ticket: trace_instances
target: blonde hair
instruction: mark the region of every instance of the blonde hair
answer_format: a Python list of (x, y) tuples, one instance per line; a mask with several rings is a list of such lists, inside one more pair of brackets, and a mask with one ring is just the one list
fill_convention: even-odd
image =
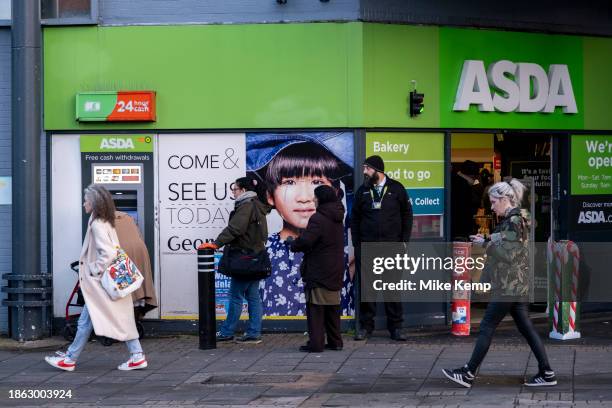
[(504, 198), (504, 197), (508, 199), (512, 207), (517, 207), (521, 206), (521, 205), (526, 188), (519, 180), (513, 178), (512, 180), (506, 181), (496, 183), (490, 188), (488, 193), (490, 197), (498, 199)]
[(92, 211), (93, 219), (100, 219), (109, 223), (114, 227), (115, 225), (115, 205), (112, 196), (108, 190), (102, 186), (91, 184), (84, 191), (84, 198), (89, 201), (92, 207)]

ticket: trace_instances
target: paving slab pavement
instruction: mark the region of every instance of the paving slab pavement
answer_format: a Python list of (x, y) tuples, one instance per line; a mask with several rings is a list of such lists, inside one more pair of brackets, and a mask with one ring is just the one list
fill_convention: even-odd
[[(523, 379), (537, 371), (537, 364), (527, 345), (513, 327), (500, 328), (479, 373), (474, 388), (466, 389), (450, 383), (441, 375), (441, 369), (463, 365), (468, 358), (476, 336), (457, 338), (442, 332), (425, 335), (421, 333), (413, 335), (404, 343), (393, 342), (383, 333), (364, 342), (357, 342), (345, 335), (345, 350), (319, 353), (302, 353), (296, 350), (306, 340), (302, 334), (267, 334), (260, 345), (242, 345), (234, 343), (221, 343), (216, 350), (199, 350), (197, 336), (147, 338), (142, 341), (150, 365), (146, 370), (119, 372), (115, 367), (127, 357), (125, 346), (120, 342), (107, 348), (96, 342), (89, 343), (75, 372), (61, 372), (42, 361), (49, 348), (28, 347), (0, 349), (0, 407), (19, 406), (36, 406), (78, 408), (99, 406), (118, 407), (286, 407), (497, 407), (612, 407), (612, 325), (599, 322), (591, 326), (583, 324), (583, 332), (590, 332), (591, 336), (572, 342), (545, 341), (550, 360), (559, 377), (559, 386), (543, 389), (534, 389), (523, 386)], [(62, 345), (61, 339), (55, 338), (45, 344)], [(538, 326), (542, 335), (546, 336), (546, 327)]]

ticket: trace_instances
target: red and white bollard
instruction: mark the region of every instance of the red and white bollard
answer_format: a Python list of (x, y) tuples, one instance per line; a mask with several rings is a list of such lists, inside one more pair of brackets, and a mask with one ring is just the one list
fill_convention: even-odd
[(549, 284), (552, 289), (549, 293), (549, 304), (551, 327), (550, 338), (561, 340), (567, 340), (576, 339), (581, 337), (579, 322), (580, 314), (580, 302), (578, 302), (579, 276), (580, 253), (577, 245), (571, 241), (563, 241), (555, 242), (549, 239), (547, 255), (549, 270)]
[[(451, 319), (452, 323), (451, 330), (451, 334), (458, 336), (469, 336), (470, 332), (470, 290), (453, 290), (451, 306)], [(472, 243), (466, 242), (453, 242), (453, 258), (467, 258), (471, 256)], [(453, 272), (453, 288), (455, 288), (454, 281), (470, 281), (470, 270), (464, 266), (462, 269), (456, 268)]]

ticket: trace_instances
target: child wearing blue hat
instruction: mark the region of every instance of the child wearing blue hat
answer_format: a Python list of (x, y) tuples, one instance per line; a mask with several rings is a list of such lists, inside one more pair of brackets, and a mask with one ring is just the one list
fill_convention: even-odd
[[(314, 200), (314, 191), (316, 187), (323, 185), (333, 186), (341, 192), (341, 178), (352, 177), (352, 169), (339, 159), (321, 144), (307, 138), (286, 140), (283, 146), (277, 151), (268, 163), (256, 172), (257, 176), (265, 181), (267, 202), (275, 208), (282, 221), (282, 228), (269, 236), (266, 246), (272, 263), (272, 276), (260, 284), (265, 316), (306, 316), (306, 299), (300, 273), (300, 268), (303, 254), (291, 252), (287, 238), (298, 236), (300, 231), (306, 228), (309, 219), (316, 210)], [(348, 242), (345, 236), (345, 260), (346, 268), (342, 293), (342, 310), (344, 315), (353, 315), (352, 280), (348, 270)]]

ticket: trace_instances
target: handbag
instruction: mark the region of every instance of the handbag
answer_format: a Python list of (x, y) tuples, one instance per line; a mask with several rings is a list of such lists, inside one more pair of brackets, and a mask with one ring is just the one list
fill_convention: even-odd
[[(254, 280), (265, 279), (271, 276), (272, 268), (270, 260), (266, 248), (258, 252), (227, 244), (224, 249), (223, 255), (219, 262), (218, 271), (223, 275), (241, 280)], [(262, 221), (261, 217), (257, 217), (254, 222), (260, 225)], [(253, 201), (253, 208), (255, 211), (255, 204)]]
[(265, 279), (271, 276), (272, 268), (270, 260), (266, 249), (259, 252), (252, 251), (237, 247), (226, 245), (223, 255), (220, 261), (218, 271), (223, 275), (241, 280), (254, 280)]
[(132, 261), (124, 250), (117, 246), (117, 255), (104, 272), (101, 279), (102, 286), (112, 300), (117, 300), (125, 297), (140, 288), (144, 281), (144, 277), (137, 267)]

